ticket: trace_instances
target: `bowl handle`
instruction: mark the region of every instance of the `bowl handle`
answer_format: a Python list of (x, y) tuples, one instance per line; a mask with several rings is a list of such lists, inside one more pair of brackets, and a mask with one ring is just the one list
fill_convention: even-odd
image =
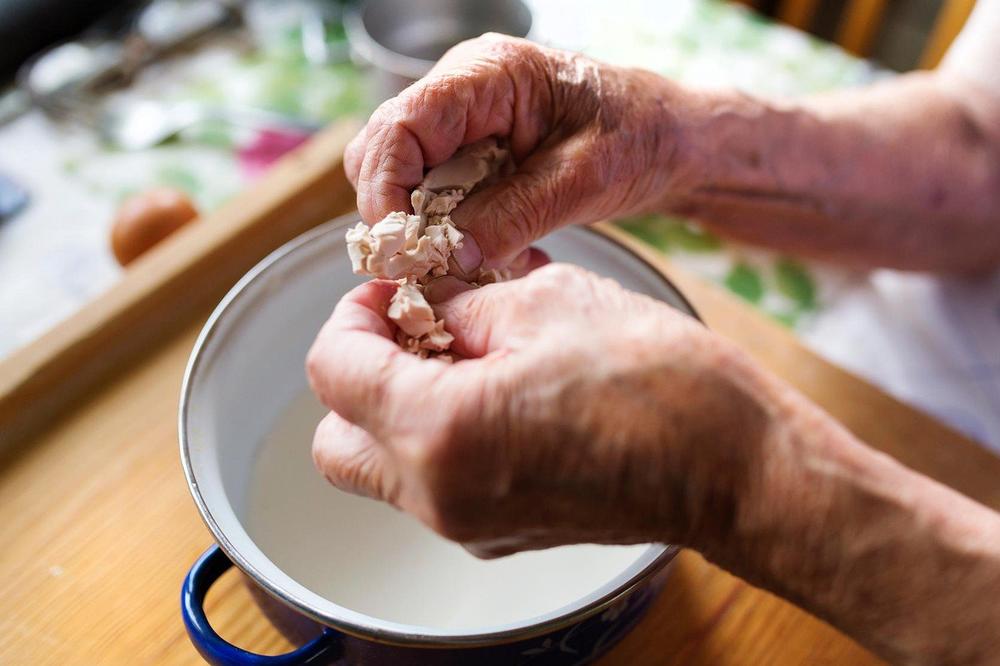
[(290, 666), (294, 664), (323, 664), (332, 662), (340, 653), (342, 635), (326, 627), (319, 636), (290, 653), (274, 656), (258, 655), (244, 650), (229, 643), (216, 633), (208, 621), (204, 608), (204, 600), (208, 590), (233, 564), (218, 545), (213, 545), (194, 563), (184, 581), (181, 596), (182, 615), (188, 635), (198, 651), (206, 661), (214, 666)]

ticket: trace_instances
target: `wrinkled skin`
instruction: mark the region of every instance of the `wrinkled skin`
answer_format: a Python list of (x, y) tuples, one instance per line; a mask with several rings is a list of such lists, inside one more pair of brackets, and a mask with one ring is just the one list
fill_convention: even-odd
[(504, 267), (534, 241), (568, 222), (592, 222), (611, 215), (653, 209), (670, 181), (679, 177), (672, 163), (671, 129), (665, 107), (672, 88), (665, 80), (642, 70), (609, 67), (577, 55), (498, 35), (487, 35), (452, 48), (426, 78), (381, 105), (345, 152), (346, 173), (359, 192), (358, 208), (370, 225), (394, 210), (409, 210), (410, 191), (422, 180), (425, 169), (447, 160), (458, 147), (492, 135), (507, 138), (518, 167), (517, 173), (467, 199), (452, 215), (456, 223), (468, 240), (457, 256), (456, 272), (473, 276), (478, 268)]
[[(826, 414), (716, 336), (676, 312), (576, 268), (541, 267), (520, 280), (470, 291), (452, 277), (430, 283), (427, 295), (456, 339), (457, 363), (418, 359), (399, 350), (384, 314), (396, 284), (376, 281), (353, 290), (339, 305), (308, 355), (309, 381), (331, 412), (317, 430), (313, 449), (317, 466), (335, 485), (391, 502), (478, 555), (490, 556), (566, 543), (665, 541), (690, 546), (725, 568), (814, 612), (895, 663), (936, 664), (1000, 664), (1000, 515), (865, 446)], [(916, 73), (865, 88), (777, 103), (738, 93), (687, 89), (645, 71), (601, 65), (586, 58), (495, 35), (466, 42), (448, 53), (429, 76), (381, 106), (345, 153), (345, 169), (358, 191), (358, 207), (369, 224), (394, 210), (409, 210), (408, 192), (460, 146), (490, 135), (509, 141), (519, 168), (510, 177), (470, 196), (453, 217), (467, 237), (450, 267), (459, 277), (507, 265), (525, 273), (546, 260), (528, 245), (559, 226), (652, 210), (695, 216), (721, 234), (856, 266), (968, 272), (1000, 266), (1000, 95), (956, 73)]]
[(455, 256), (454, 273), (473, 277), (479, 267), (502, 268), (537, 239), (563, 225), (651, 211), (694, 216), (718, 234), (861, 268), (883, 267), (968, 273), (1000, 267), (1000, 90), (988, 91), (955, 73), (918, 72), (873, 85), (798, 100), (774, 102), (731, 91), (700, 90), (682, 86), (642, 69), (614, 67), (574, 54), (499, 35), (485, 35), (450, 49), (428, 76), (381, 105), (345, 152), (345, 171), (358, 191), (358, 209), (370, 225), (394, 210), (409, 211), (409, 192), (421, 181), (425, 169), (445, 161), (460, 146), (491, 135), (508, 140), (518, 166), (517, 173), (467, 199), (453, 217), (469, 241)]
[(716, 496), (733, 496), (738, 479), (726, 474), (724, 463), (766, 423), (760, 408), (737, 379), (747, 362), (740, 353), (689, 318), (664, 305), (576, 267), (553, 263), (521, 279), (471, 290), (457, 281), (437, 287), (451, 298), (436, 307), (455, 339), (453, 350), (463, 359), (453, 364), (418, 359), (397, 348), (385, 308), (397, 285), (383, 280), (357, 287), (340, 303), (309, 354), (308, 366), (313, 388), (332, 412), (317, 429), (313, 451), (317, 465), (336, 486), (390, 502), (422, 519), (431, 528), (484, 556), (579, 542), (629, 543), (660, 540), (687, 542), (696, 526), (697, 508)]

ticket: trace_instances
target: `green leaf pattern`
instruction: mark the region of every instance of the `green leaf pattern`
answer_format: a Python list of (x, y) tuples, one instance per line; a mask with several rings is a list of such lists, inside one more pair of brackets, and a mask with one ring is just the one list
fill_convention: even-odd
[(731, 268), (724, 281), (725, 286), (731, 291), (745, 300), (753, 304), (759, 304), (764, 296), (764, 284), (760, 273), (754, 268), (745, 263), (737, 263)]

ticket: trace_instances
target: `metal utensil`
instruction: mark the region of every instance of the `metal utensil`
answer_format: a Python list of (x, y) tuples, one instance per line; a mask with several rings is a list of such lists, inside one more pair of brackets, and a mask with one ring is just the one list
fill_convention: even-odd
[(353, 55), (375, 68), (375, 89), (381, 100), (391, 97), (415, 80), (425, 75), (442, 55), (455, 44), (491, 31), (519, 37), (528, 37), (532, 26), (532, 14), (521, 0), (497, 0), (490, 2), (475, 0), (366, 0), (360, 7), (345, 9), (344, 24)]
[(321, 128), (319, 123), (255, 108), (232, 106), (209, 106), (194, 102), (165, 103), (149, 101), (131, 103), (111, 110), (102, 115), (98, 123), (98, 133), (104, 141), (118, 148), (126, 150), (139, 150), (152, 147), (175, 137), (183, 131), (208, 121), (216, 121), (235, 126), (253, 129), (283, 129), (312, 133)]
[(29, 60), (17, 72), (17, 85), (22, 94), (9, 100), (0, 111), (0, 124), (11, 121), (34, 106), (56, 120), (75, 120), (93, 126), (92, 109), (106, 89), (129, 84), (139, 70), (157, 60), (186, 48), (215, 33), (219, 28), (236, 27), (243, 25), (243, 7), (237, 0), (154, 0), (136, 13), (112, 14), (76, 40), (59, 44), (40, 53)]

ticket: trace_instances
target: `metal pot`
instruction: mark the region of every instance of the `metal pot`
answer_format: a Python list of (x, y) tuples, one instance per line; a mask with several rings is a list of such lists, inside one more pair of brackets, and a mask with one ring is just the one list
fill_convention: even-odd
[[(217, 543), (195, 563), (183, 585), (182, 612), (190, 638), (204, 657), (212, 664), (521, 664), (586, 664), (604, 653), (639, 621), (663, 584), (676, 547), (661, 545), (641, 546), (608, 582), (538, 614), (493, 626), (478, 626), (459, 630), (395, 622), (342, 605), (299, 582), (251, 537), (248, 489), (263, 438), (291, 401), (308, 388), (303, 368), (305, 355), (315, 335), (340, 297), (363, 280), (352, 273), (343, 242), (345, 229), (359, 220), (356, 214), (335, 220), (304, 234), (271, 254), (240, 280), (211, 315), (195, 345), (183, 382), (179, 418), (181, 460), (193, 499)], [(234, 563), (248, 577), (256, 598), (271, 621), (293, 641), (306, 643), (288, 655), (269, 657), (254, 655), (229, 644), (212, 630), (202, 605), (208, 588)], [(659, 272), (613, 240), (588, 228), (565, 228), (537, 244), (556, 260), (574, 262), (695, 316), (686, 300)], [(335, 519), (325, 516), (286, 542), (309, 550), (316, 530), (340, 530)], [(340, 572), (355, 565), (350, 557), (331, 563)], [(308, 442), (301, 455), (308, 456)]]
[(344, 25), (352, 53), (356, 59), (374, 68), (373, 85), (375, 95), (380, 100), (390, 98), (414, 81), (426, 75), (437, 60), (450, 48), (460, 42), (488, 32), (497, 32), (518, 37), (528, 37), (532, 24), (531, 11), (519, 0), (493, 0), (486, 2), (479, 0), (369, 0), (345, 12)]

